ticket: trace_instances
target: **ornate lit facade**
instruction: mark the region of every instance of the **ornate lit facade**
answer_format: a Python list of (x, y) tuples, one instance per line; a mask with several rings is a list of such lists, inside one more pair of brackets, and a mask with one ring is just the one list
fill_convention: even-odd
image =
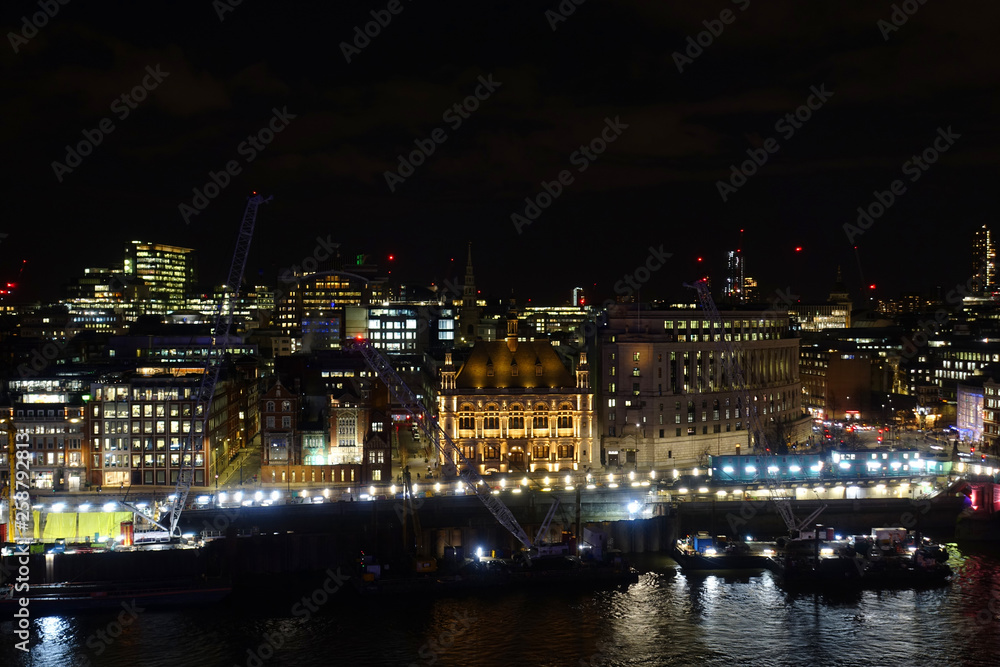
[(439, 396), (439, 418), (442, 426), (467, 458), (474, 463), (481, 474), (534, 471), (558, 472), (584, 470), (592, 464), (595, 423), (586, 354), (582, 353), (573, 378), (547, 340), (518, 340), (516, 315), (508, 319), (508, 336), (502, 341), (477, 341), (464, 365), (457, 372), (449, 352), (442, 370), (442, 386)]

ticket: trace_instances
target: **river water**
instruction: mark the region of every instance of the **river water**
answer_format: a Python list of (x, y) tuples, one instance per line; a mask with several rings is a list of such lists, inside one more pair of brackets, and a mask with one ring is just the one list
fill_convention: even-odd
[(728, 576), (683, 573), (665, 556), (644, 554), (633, 563), (642, 573), (639, 583), (624, 589), (582, 592), (496, 591), (451, 597), (360, 598), (345, 592), (332, 594), (314, 613), (268, 594), (198, 610), (119, 612), (128, 625), (119, 626), (114, 613), (33, 619), (30, 658), (15, 649), (11, 621), (0, 622), (0, 665), (143, 667), (208, 666), (369, 666), (504, 667), (715, 665), (813, 666), (912, 665), (1000, 665), (1000, 549), (960, 550), (951, 545), (954, 579), (949, 586), (925, 590), (873, 591), (838, 594), (788, 594), (765, 572)]

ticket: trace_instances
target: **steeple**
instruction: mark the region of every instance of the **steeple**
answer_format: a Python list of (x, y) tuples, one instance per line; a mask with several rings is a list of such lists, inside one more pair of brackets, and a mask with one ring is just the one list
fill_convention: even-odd
[(850, 301), (850, 297), (847, 289), (843, 282), (841, 268), (838, 264), (837, 270), (836, 279), (828, 299), (829, 303), (844, 303)]
[(470, 240), (468, 246), (467, 263), (463, 287), (462, 304), (459, 314), (460, 338), (465, 345), (470, 346), (476, 341), (476, 330), (479, 319), (479, 311), (476, 298), (477, 294), (473, 269)]
[(475, 306), (475, 281), (473, 269), (471, 250), (471, 241), (468, 245), (467, 263), (463, 287), (463, 307)]

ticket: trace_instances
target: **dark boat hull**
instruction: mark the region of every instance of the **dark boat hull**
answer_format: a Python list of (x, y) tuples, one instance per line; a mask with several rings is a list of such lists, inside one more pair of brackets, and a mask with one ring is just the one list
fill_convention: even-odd
[(117, 610), (126, 607), (142, 610), (175, 606), (190, 607), (216, 603), (228, 596), (233, 588), (229, 585), (193, 584), (159, 587), (145, 585), (105, 587), (97, 585), (39, 584), (31, 586), (27, 592), (13, 593), (13, 598), (0, 598), (0, 618), (7, 618), (21, 607), (20, 597), (26, 597), (30, 614), (34, 617), (93, 611)]
[(748, 554), (719, 554), (711, 556), (697, 553), (686, 553), (675, 547), (673, 551), (672, 558), (685, 570), (715, 570), (766, 569), (768, 557), (762, 555)]
[(873, 589), (888, 588), (911, 588), (947, 584), (953, 571), (946, 565), (930, 568), (913, 568), (901, 563), (883, 567), (874, 567), (865, 561), (846, 557), (822, 558), (817, 561), (797, 561), (776, 557), (768, 560), (768, 569), (774, 573), (780, 583), (790, 587), (825, 588), (832, 589), (846, 587)]
[(863, 583), (864, 565), (847, 558), (821, 558), (817, 560), (795, 560), (784, 557), (773, 557), (768, 559), (767, 568), (774, 573), (781, 583), (798, 586), (841, 586), (846, 585), (859, 586)]

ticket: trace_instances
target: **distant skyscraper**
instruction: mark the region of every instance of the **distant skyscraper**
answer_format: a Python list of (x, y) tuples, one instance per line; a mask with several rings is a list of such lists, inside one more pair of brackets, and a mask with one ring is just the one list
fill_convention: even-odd
[(972, 266), (974, 277), (973, 290), (976, 295), (983, 295), (992, 293), (996, 286), (996, 253), (990, 230), (984, 224), (974, 235), (972, 252), (973, 252)]
[(302, 344), (305, 351), (339, 348), (344, 335), (346, 319), (346, 306), (368, 306), (389, 300), (392, 296), (384, 277), (378, 277), (379, 267), (367, 263), (367, 254), (354, 255), (353, 263), (342, 260), (339, 252), (332, 262), (336, 267), (327, 270), (298, 272), (281, 277), (280, 295), (275, 295), (276, 323), (283, 331), (302, 335)]
[(195, 253), (194, 249), (137, 241), (133, 241), (126, 251), (126, 258), (124, 262), (124, 273), (142, 283), (148, 288), (148, 299), (143, 304), (145, 312), (156, 313), (164, 313), (185, 308), (185, 296), (194, 289), (196, 280)]
[(727, 256), (727, 269), (723, 292), (724, 300), (732, 304), (740, 304), (746, 301), (745, 287), (746, 283), (745, 268), (745, 261), (740, 249), (728, 251)]

